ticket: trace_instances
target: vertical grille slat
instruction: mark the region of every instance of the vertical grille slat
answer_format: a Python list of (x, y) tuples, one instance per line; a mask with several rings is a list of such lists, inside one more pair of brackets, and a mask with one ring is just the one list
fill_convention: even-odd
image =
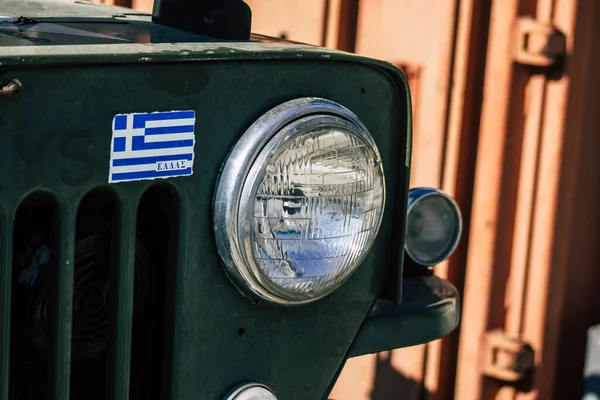
[(127, 198), (121, 197), (119, 212), (121, 216), (117, 220), (114, 245), (115, 257), (114, 268), (111, 268), (110, 286), (111, 290), (110, 313), (111, 335), (109, 339), (108, 369), (109, 373), (108, 382), (107, 399), (127, 400), (129, 396), (132, 337), (133, 325), (134, 278), (136, 247), (136, 206)]
[(71, 352), (73, 288), (74, 272), (74, 257), (76, 210), (69, 205), (64, 205), (58, 213), (60, 217), (58, 235), (54, 240), (58, 250), (56, 279), (54, 284), (52, 310), (50, 320), (53, 328), (50, 337), (51, 354), (49, 367), (50, 383), (50, 398), (54, 400), (69, 400)]
[(10, 366), (9, 362), (10, 342), (11, 301), (12, 269), (12, 228), (9, 220), (0, 206), (0, 400), (8, 400), (9, 390), (9, 374)]

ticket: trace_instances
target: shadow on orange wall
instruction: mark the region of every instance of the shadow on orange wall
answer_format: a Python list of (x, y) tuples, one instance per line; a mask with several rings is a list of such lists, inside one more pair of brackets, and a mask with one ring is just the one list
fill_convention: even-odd
[[(406, 376), (397, 370), (392, 363), (392, 358), (395, 352), (377, 353), (374, 368), (374, 375), (370, 392), (367, 397), (372, 400), (398, 400), (402, 399), (417, 400), (431, 398), (431, 394), (424, 388), (422, 383), (412, 379)], [(338, 396), (329, 398), (329, 400), (352, 400)]]

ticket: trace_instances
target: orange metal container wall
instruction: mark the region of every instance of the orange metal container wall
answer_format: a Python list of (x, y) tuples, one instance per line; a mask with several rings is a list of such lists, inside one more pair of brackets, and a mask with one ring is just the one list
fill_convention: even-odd
[[(598, 157), (589, 155), (592, 150), (577, 146), (581, 143), (596, 143), (597, 119), (585, 114), (598, 90), (593, 72), (586, 69), (596, 61), (598, 2), (564, 0), (512, 1), (492, 2), (479, 135), (478, 154), (469, 245), (455, 399), (581, 399), (584, 352), (587, 326), (599, 317), (593, 289), (597, 280), (597, 251), (590, 251), (597, 239), (597, 204), (598, 185), (589, 172), (598, 168)], [(550, 78), (540, 71), (515, 62), (515, 20), (520, 16), (535, 16), (538, 21), (552, 23), (568, 37), (566, 69)], [(483, 376), (481, 361), (489, 350), (483, 345), (486, 333), (496, 328), (513, 337), (520, 337), (534, 348), (536, 367), (531, 391), (527, 393)], [(582, 194), (582, 201), (575, 202), (574, 193)], [(580, 165), (594, 166), (583, 170)]]
[(251, 7), (253, 12), (252, 27), (253, 32), (276, 37), (284, 37), (288, 39), (314, 45), (322, 45), (326, 1), (322, 0), (249, 0), (245, 2)]

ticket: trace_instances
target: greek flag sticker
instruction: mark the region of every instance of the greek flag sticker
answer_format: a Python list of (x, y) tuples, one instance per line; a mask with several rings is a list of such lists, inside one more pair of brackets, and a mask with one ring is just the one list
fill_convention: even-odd
[(165, 112), (121, 114), (114, 116), (113, 123), (109, 172), (109, 183), (139, 180), (147, 180), (192, 175), (193, 169), (195, 135), (194, 131), (195, 119), (195, 111), (171, 111)]

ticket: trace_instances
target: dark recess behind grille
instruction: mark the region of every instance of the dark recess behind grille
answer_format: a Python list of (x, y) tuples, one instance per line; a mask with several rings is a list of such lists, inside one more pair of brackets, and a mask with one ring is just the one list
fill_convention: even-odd
[[(46, 193), (36, 193), (26, 198), (19, 207), (13, 225), (13, 261), (11, 310), (10, 400), (42, 400), (51, 398), (51, 372), (56, 298), (57, 254), (61, 241), (75, 239), (74, 259), (73, 312), (71, 347), (70, 399), (101, 400), (112, 398), (110, 393), (116, 386), (130, 392), (130, 400), (158, 400), (169, 387), (169, 374), (172, 360), (163, 356), (171, 349), (173, 302), (172, 296), (175, 279), (175, 257), (178, 211), (177, 197), (169, 187), (158, 185), (147, 190), (137, 206), (123, 207), (120, 201), (119, 192), (105, 189), (92, 191), (82, 199), (77, 211), (77, 224), (69, 229), (74, 237), (60, 237), (60, 224), (64, 214), (52, 196)], [(132, 331), (125, 329), (131, 336), (131, 354), (114, 354), (114, 340), (118, 339), (114, 306), (109, 302), (125, 293), (133, 293)], [(119, 264), (124, 220), (135, 221), (135, 268), (133, 272), (133, 291), (117, 292), (116, 288), (124, 266)], [(117, 376), (115, 365), (129, 359), (131, 355), (130, 379)], [(35, 258), (38, 262), (38, 274), (30, 266)], [(136, 213), (128, 217), (124, 219), (122, 213)]]
[(48, 304), (53, 274), (56, 269), (56, 253), (57, 245), (56, 238), (58, 210), (57, 203), (50, 195), (43, 193), (34, 193), (26, 198), (17, 210), (13, 227), (13, 260), (11, 317), (10, 386), (10, 399), (19, 400), (31, 399), (42, 400), (47, 399), (47, 357), (45, 357), (48, 339), (47, 335), (49, 311), (44, 305)]
[(130, 400), (158, 400), (168, 384), (168, 380), (163, 381), (162, 376), (168, 376), (171, 367), (163, 362), (170, 362), (170, 357), (164, 356), (170, 354), (170, 335), (165, 335), (165, 329), (172, 329), (173, 322), (166, 318), (172, 314), (173, 300), (171, 295), (168, 299), (165, 293), (173, 293), (175, 267), (178, 208), (175, 198), (171, 190), (163, 186), (155, 186), (145, 193), (139, 204), (137, 226), (138, 237), (148, 250), (152, 268), (149, 273), (151, 283), (145, 306), (133, 327), (133, 338)]
[(73, 291), (73, 321), (71, 350), (72, 354), (71, 363), (70, 398), (77, 399), (103, 400), (106, 396), (107, 374), (111, 367), (107, 364), (106, 352), (109, 338), (109, 300), (115, 297), (111, 278), (118, 266), (114, 255), (118, 250), (117, 239), (119, 215), (117, 200), (111, 192), (98, 190), (90, 193), (80, 202), (77, 215), (75, 258), (75, 275)]

